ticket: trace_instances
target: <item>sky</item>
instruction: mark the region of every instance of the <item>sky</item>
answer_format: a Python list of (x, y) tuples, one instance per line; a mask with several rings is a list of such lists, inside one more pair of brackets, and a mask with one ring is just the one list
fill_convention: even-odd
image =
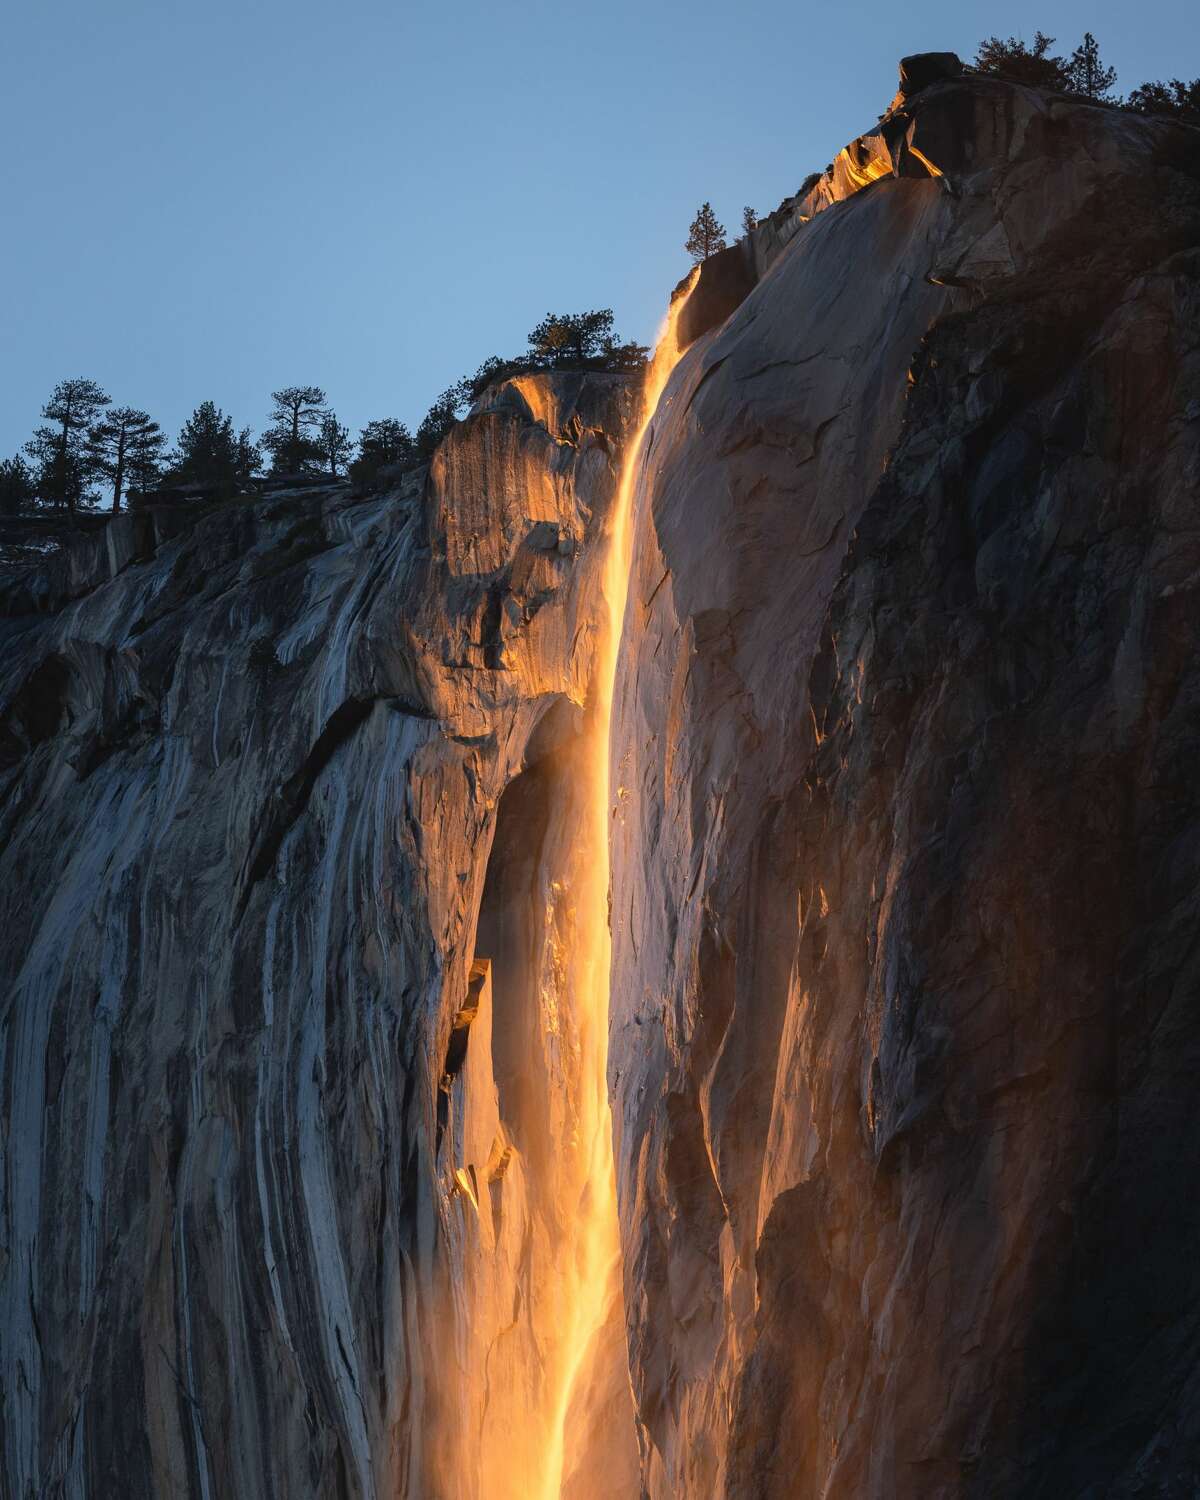
[(185, 5), (172, 0), (36, 0), (7, 7), (1, 117), (0, 458), (26, 440), (55, 381), (79, 375), (98, 380), (117, 402), (147, 409), (173, 437), (194, 406), (209, 398), (256, 432), (266, 425), (273, 388), (318, 383), (351, 429), (389, 415), (415, 426), (438, 392), (493, 354), (517, 353), (543, 314), (612, 306), (619, 335), (648, 343), (688, 259), (682, 248), (691, 216), (706, 198), (734, 233), (745, 204), (765, 214), (887, 107), (901, 54), (947, 48), (969, 59), (983, 35), (1047, 31), (1067, 53), (1090, 28), (1126, 90), (1147, 78), (1200, 75), (1200, 7), (1191, 0), (1032, 4), (927, 3), (643, 0), (405, 3), (370, 0), (221, 0)]

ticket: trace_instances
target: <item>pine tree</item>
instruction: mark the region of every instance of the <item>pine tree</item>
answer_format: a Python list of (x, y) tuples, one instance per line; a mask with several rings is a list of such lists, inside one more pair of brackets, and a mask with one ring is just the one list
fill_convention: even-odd
[(1061, 91), (1068, 87), (1066, 65), (1062, 57), (1049, 54), (1055, 39), (1037, 31), (1031, 49), (1022, 40), (1011, 36), (1006, 41), (992, 35), (981, 43), (973, 65), (978, 71), (1032, 87)]
[(696, 264), (726, 248), (725, 229), (718, 221), (710, 203), (706, 201), (702, 205), (691, 224), (685, 248)]
[(300, 472), (323, 460), (324, 456), (315, 437), (328, 413), (326, 393), (319, 387), (310, 385), (287, 387), (272, 393), (273, 408), (269, 421), (270, 425), (262, 436), (262, 446), (272, 454), (275, 472)]
[(405, 424), (395, 419), (381, 419), (368, 423), (361, 431), (359, 446), (359, 457), (380, 466), (396, 465), (411, 462), (415, 457), (415, 445), (411, 434)]
[(1086, 32), (1080, 46), (1076, 48), (1065, 68), (1066, 86), (1069, 91), (1096, 102), (1110, 101), (1117, 74), (1115, 68), (1106, 67), (1101, 60), (1097, 41), (1092, 33)]
[(478, 398), (488, 386), (510, 374), (519, 373), (528, 369), (531, 362), (537, 364), (536, 358), (510, 360), (494, 355), (485, 359), (477, 368), (473, 376), (464, 377), (459, 383), (465, 401), (468, 405)]
[(528, 334), (528, 343), (534, 362), (557, 366), (565, 361), (570, 342), (570, 334), (565, 317), (549, 314)]
[(447, 388), (434, 402), (419, 426), (416, 436), (416, 445), (420, 459), (428, 459), (457, 423), (459, 410), (464, 403), (464, 394), (460, 384)]
[(40, 414), (54, 425), (39, 427), (24, 450), (35, 460), (37, 492), (45, 503), (74, 511), (85, 497), (91, 472), (87, 450), (87, 432), (103, 407), (110, 405), (110, 399), (96, 382), (84, 378), (59, 382)]
[(18, 454), (10, 459), (0, 461), (0, 515), (15, 516), (31, 508), (36, 497), (37, 489), (32, 471)]
[(353, 447), (349, 429), (339, 423), (334, 413), (329, 412), (322, 421), (315, 440), (332, 477), (337, 478), (339, 465), (347, 463)]
[(205, 401), (197, 408), (181, 430), (176, 452), (170, 456), (170, 478), (179, 483), (199, 485), (225, 496), (236, 494), (260, 465), (261, 455), (257, 446), (252, 442), (248, 428), (236, 434), (231, 419), (210, 401)]
[(155, 489), (161, 481), (163, 465), (160, 438), (159, 442), (135, 443), (130, 446), (127, 456), (125, 476), (125, 493), (131, 500), (134, 495), (144, 496)]
[(649, 347), (632, 340), (623, 342), (610, 337), (605, 339), (599, 353), (599, 359), (604, 370), (617, 371), (639, 370), (645, 365), (650, 353)]
[(239, 490), (244, 489), (251, 477), (259, 471), (262, 465), (262, 452), (260, 446), (253, 441), (251, 429), (245, 426), (237, 435), (234, 448), (234, 474)]
[(744, 235), (749, 235), (757, 228), (758, 222), (755, 210), (749, 206), (743, 208), (742, 221), (742, 226)]
[(1179, 79), (1173, 79), (1168, 82), (1156, 81), (1147, 82), (1132, 90), (1126, 102), (1128, 109), (1147, 114), (1173, 115), (1191, 123), (1200, 122), (1200, 77), (1189, 82)]
[(405, 424), (395, 419), (380, 419), (369, 423), (361, 430), (358, 455), (350, 467), (350, 476), (354, 483), (365, 490), (375, 488), (385, 470), (396, 471), (413, 465), (417, 457), (416, 443)]
[(73, 440), (64, 446), (59, 429), (44, 425), (36, 428), (30, 440), (23, 445), (23, 451), (32, 462), (35, 488), (39, 502), (44, 505), (74, 511), (88, 496), (89, 475), (81, 442)]
[(87, 443), (88, 461), (92, 472), (105, 478), (111, 485), (113, 513), (119, 512), (121, 498), (130, 482), (131, 471), (136, 468), (139, 479), (139, 488), (144, 488), (145, 474), (157, 468), (157, 455), (166, 439), (159, 426), (146, 412), (122, 406), (108, 411), (100, 422), (90, 428)]
[(548, 314), (529, 334), (528, 341), (535, 362), (543, 362), (556, 366), (586, 367), (599, 361), (606, 344), (612, 344), (613, 310), (608, 308), (567, 315)]

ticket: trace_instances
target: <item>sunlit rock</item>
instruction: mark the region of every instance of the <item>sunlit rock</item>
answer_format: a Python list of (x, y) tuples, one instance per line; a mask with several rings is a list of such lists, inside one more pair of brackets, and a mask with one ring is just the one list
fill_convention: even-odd
[[(1200, 480), (1200, 175), (1195, 130), (965, 74), (948, 53), (906, 58), (893, 107), (751, 233), (677, 289), (675, 329), (686, 346), (628, 470), (639, 395), (622, 376), (526, 376), (490, 388), (423, 470), (380, 497), (333, 485), (122, 517), (40, 570), (0, 582), (0, 964), (0, 1491), (15, 1496), (307, 1496), (421, 1500), (908, 1500), (1192, 1494), (1197, 1474), (1195, 1124), (1198, 863), (1197, 492)], [(632, 555), (605, 776), (604, 568), (621, 472), (631, 473)], [(618, 1202), (599, 1154), (606, 919), (613, 941), (609, 1058)], [(582, 1224), (610, 1226), (619, 1205), (621, 1299)], [(611, 909), (598, 824), (612, 829)]]
[(1189, 1080), (1200, 1062), (1195, 900), (1200, 874), (1200, 804), (1190, 767), (1200, 747), (1196, 528), (1200, 515), (1200, 425), (1186, 417), (1200, 390), (1200, 133), (982, 79), (931, 80), (751, 236), (758, 284), (684, 356), (659, 407), (637, 525), (616, 710), (611, 1054), (630, 1355), (650, 1497), (846, 1497), (1166, 1495), (1193, 1488), (1200, 1446), (1194, 1382), (1196, 1224), (1187, 1189), (1200, 1148)]

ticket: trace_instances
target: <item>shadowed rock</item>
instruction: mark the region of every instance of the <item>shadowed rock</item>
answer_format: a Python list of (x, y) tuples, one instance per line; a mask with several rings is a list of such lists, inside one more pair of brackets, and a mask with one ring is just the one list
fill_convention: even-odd
[[(511, 1443), (521, 1409), (540, 1400), (535, 1342), (546, 1335), (536, 1295), (561, 1232), (550, 1169), (531, 1189), (528, 1165), (565, 1134), (572, 1080), (533, 1053), (570, 1047), (569, 1007), (538, 968), (508, 1024), (532, 1039), (524, 1063), (541, 1090), (498, 1099), (474, 937), (500, 795), (529, 760), (543, 762), (580, 734), (594, 635), (595, 571), (629, 393), (616, 377), (562, 376), (499, 389), (398, 492), (355, 499), (340, 485), (125, 517), (9, 590), (0, 629), (0, 806), (4, 910), (0, 1047), (4, 1174), (0, 1287), (3, 1489), (8, 1494), (256, 1496), (498, 1495), (478, 1466)], [(522, 921), (540, 928), (548, 889), (571, 874), (572, 782), (563, 776), (539, 830), (519, 830), (537, 879), (508, 898)]]
[(929, 79), (923, 86), (750, 238), (761, 274), (732, 315), (701, 337), (677, 368), (654, 423), (617, 690), (612, 1049), (629, 1344), (651, 1497), (1161, 1497), (1192, 1492), (1199, 1470), (1197, 1223), (1188, 1192), (1200, 1155), (1189, 1082), (1200, 1060), (1200, 961), (1193, 938), (1200, 873), (1200, 799), (1189, 767), (1200, 749), (1196, 530), (1200, 517), (1200, 133), (979, 78)]
[[(568, 1500), (1043, 1499), (1192, 1495), (1200, 1471), (1197, 1068), (1200, 686), (1196, 662), (1200, 444), (1200, 132), (964, 74), (949, 53), (906, 58), (894, 107), (742, 242), (704, 264), (683, 323), (690, 341), (647, 435), (613, 736), (613, 1002), (610, 1058), (624, 1255), (625, 1318), (602, 1329), (589, 1402), (601, 1425), (570, 1433)], [(556, 1278), (568, 1253), (579, 1040), (571, 964), (581, 874), (597, 856), (579, 839), (603, 530), (634, 400), (621, 377), (524, 375), (489, 389), (424, 469), (370, 498), (331, 484), (125, 516), (0, 588), (0, 1183), (0, 1489), (7, 1495), (519, 1500), (539, 1457)]]

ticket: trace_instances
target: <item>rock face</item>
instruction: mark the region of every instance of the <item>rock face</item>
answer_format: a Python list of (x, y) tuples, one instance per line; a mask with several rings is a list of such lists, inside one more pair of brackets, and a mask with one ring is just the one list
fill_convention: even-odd
[(1192, 1495), (1200, 1481), (1195, 1180), (1200, 1145), (1190, 1082), (1200, 1061), (1198, 946), (1200, 687), (1200, 133), (974, 77), (916, 92), (736, 253), (758, 284), (689, 350), (660, 405), (642, 489), (615, 721), (614, 975), (611, 1049), (628, 1331), (648, 1493), (657, 1498)]
[[(629, 394), (619, 378), (566, 376), (509, 383), (447, 441), (428, 475), (397, 495), (354, 500), (344, 489), (276, 495), (184, 521), (174, 512), (125, 518), (43, 578), (12, 587), (2, 628), (3, 970), (0, 1077), (4, 1105), (0, 1372), (5, 1496), (503, 1496), (503, 1486), (476, 1481), (480, 1456), (513, 1449), (513, 1409), (537, 1406), (538, 1296), (552, 1280), (561, 1227), (547, 1181), (570, 1111), (571, 1019), (549, 967), (546, 925), (569, 918), (573, 795), (563, 750), (579, 732), (594, 633), (595, 569)], [(473, 960), (478, 919), (497, 960), (523, 941), (530, 986)], [(505, 1329), (491, 1394), (477, 1364)], [(494, 1068), (486, 1031), (504, 1029)]]
[[(1200, 1484), (1197, 1066), (1200, 687), (1200, 133), (964, 75), (943, 55), (907, 59), (891, 111), (740, 244), (705, 266), (679, 325), (693, 341), (661, 402), (644, 453), (614, 726), (611, 1053), (627, 1344), (614, 1321), (594, 1358), (590, 1427), (571, 1409), (565, 1500), (1191, 1496)], [(575, 949), (581, 890), (597, 853), (578, 837), (604, 530), (634, 400), (620, 377), (519, 377), (489, 392), (422, 473), (386, 497), (298, 489), (214, 509), (124, 517), (46, 569), (0, 588), (0, 1495), (258, 1497), (514, 1500), (536, 1492), (554, 1404), (550, 1378), (579, 1190)]]

